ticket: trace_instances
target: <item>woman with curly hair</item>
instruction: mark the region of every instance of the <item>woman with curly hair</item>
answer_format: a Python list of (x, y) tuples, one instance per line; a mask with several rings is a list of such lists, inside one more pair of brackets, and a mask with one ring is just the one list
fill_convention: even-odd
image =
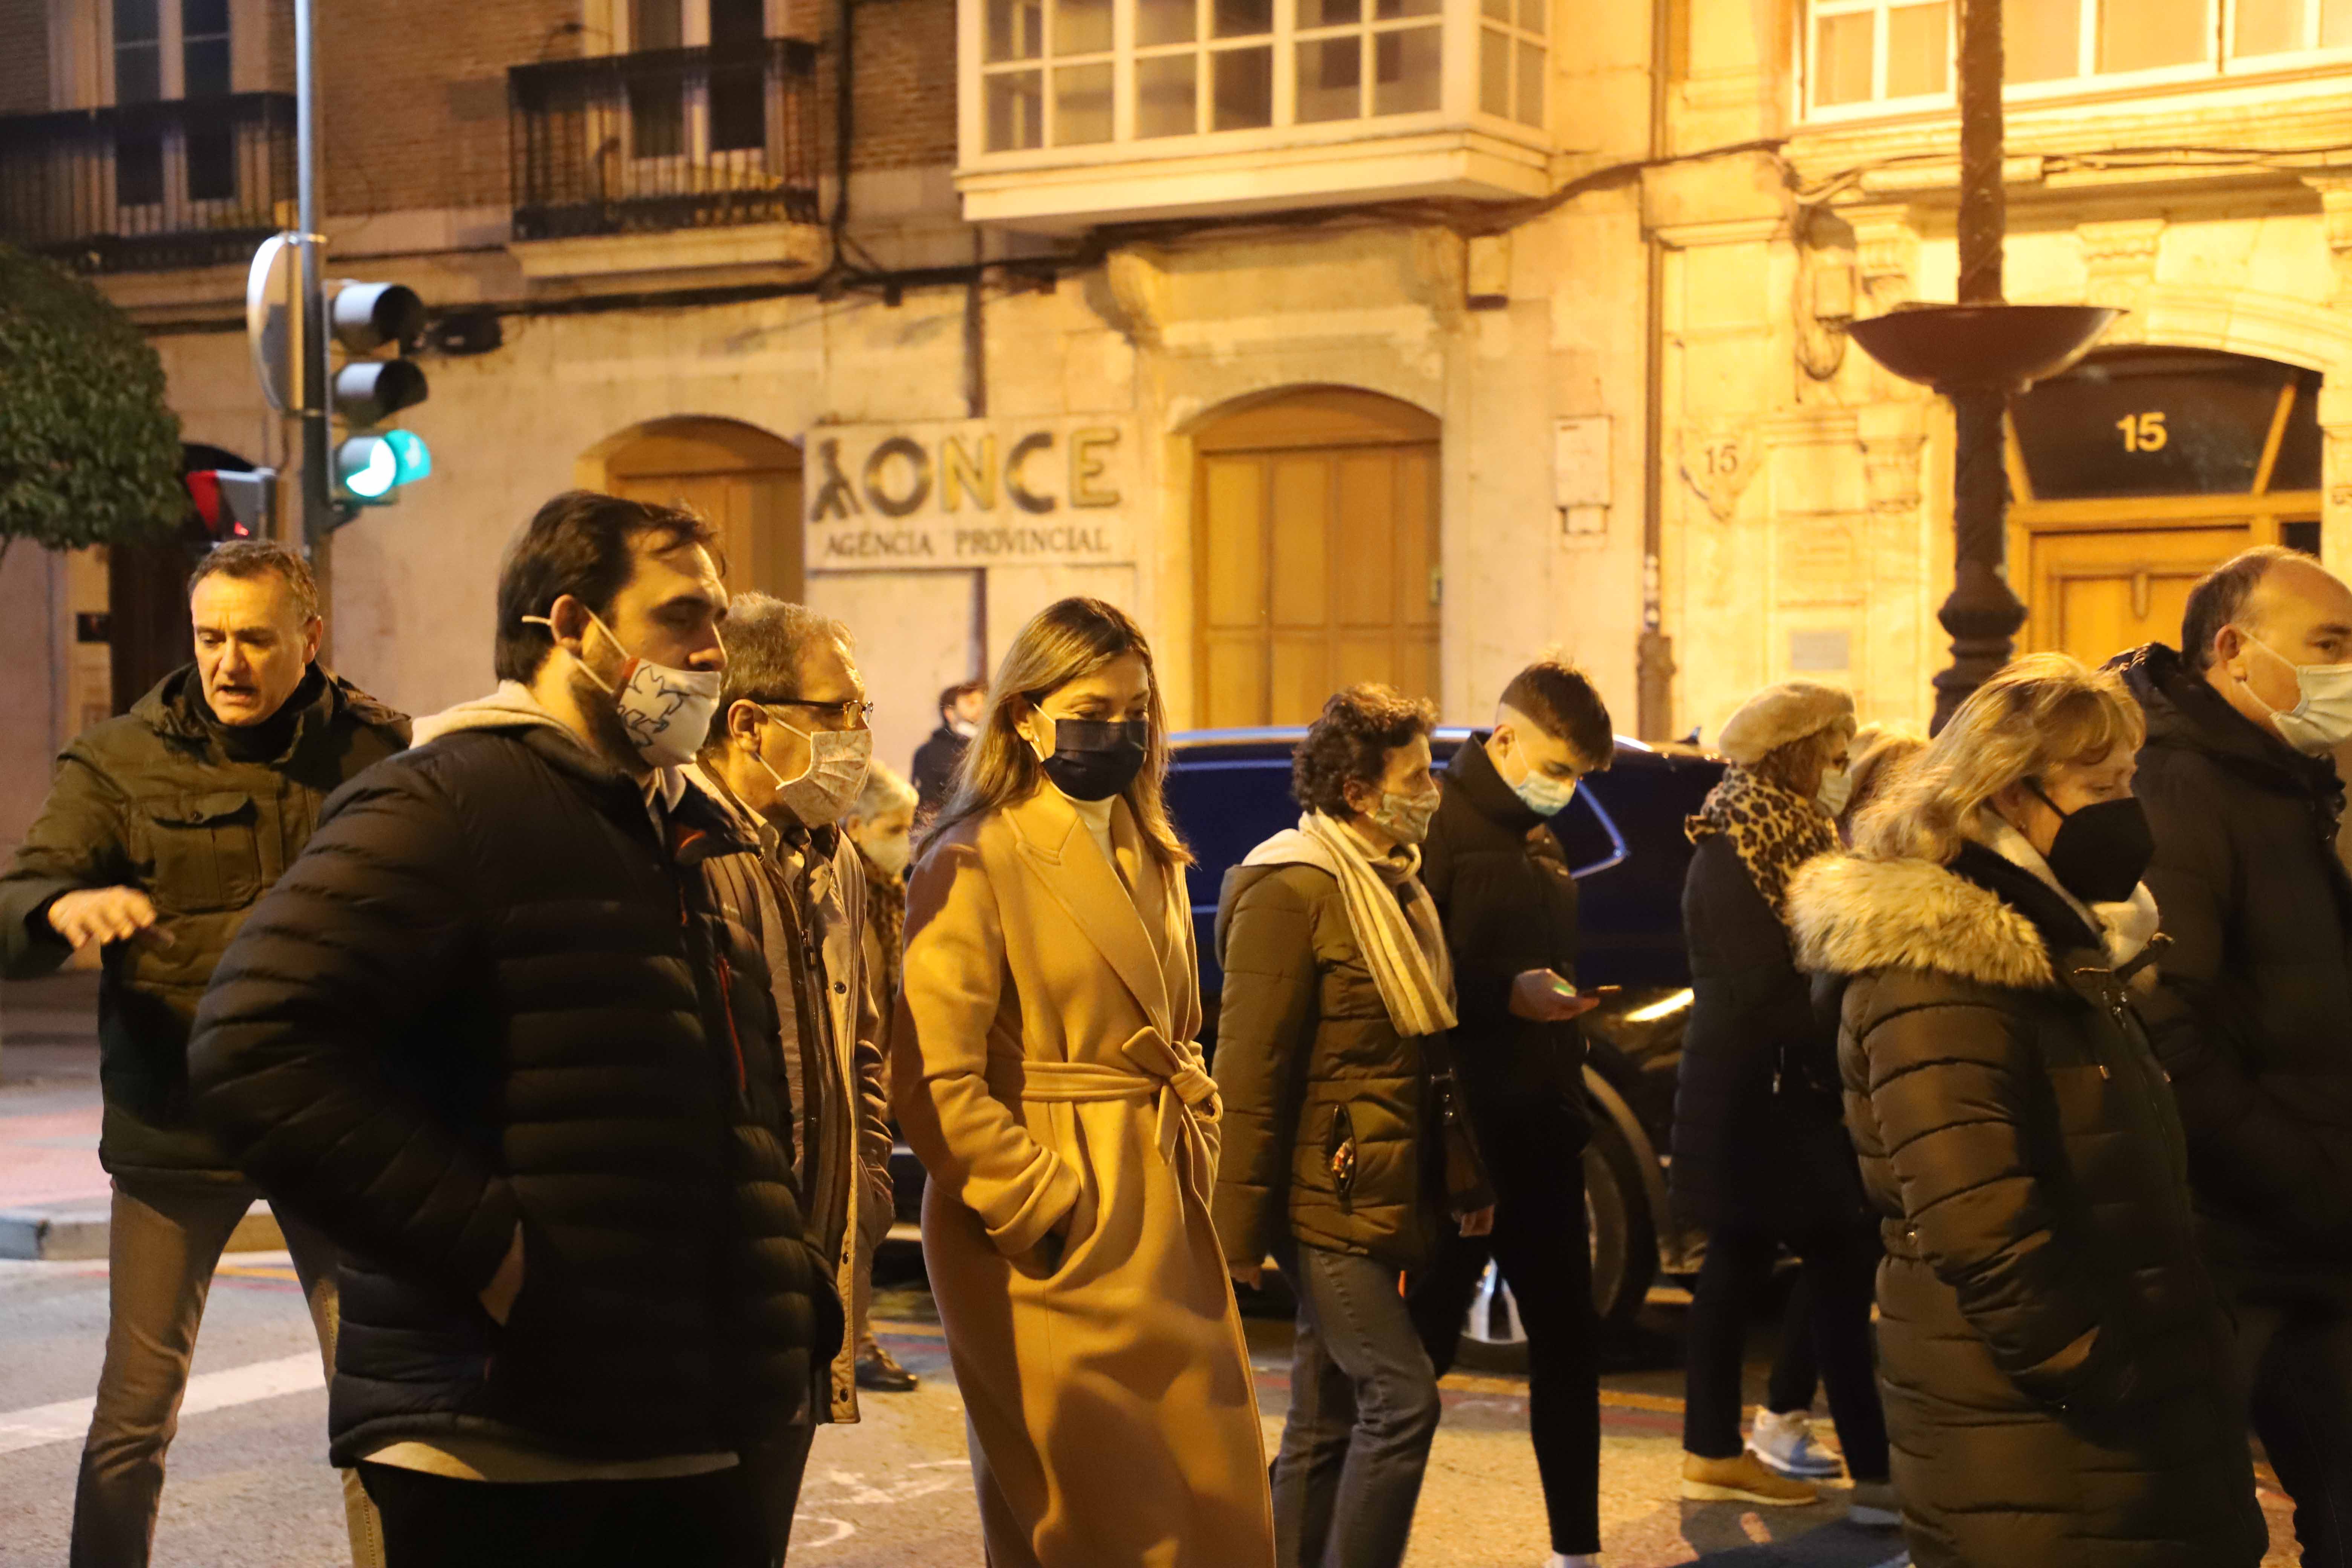
[(1436, 1375), (1399, 1288), (1402, 1272), (1428, 1261), (1441, 1224), (1480, 1234), (1491, 1223), (1491, 1203), (1449, 1216), (1433, 1064), (1455, 1019), (1451, 963), (1433, 900), (1419, 880), (1420, 847), (1439, 802), (1429, 742), (1433, 710), (1368, 683), (1334, 695), (1294, 752), (1293, 792), (1305, 812), (1297, 826), (1259, 845), (1226, 879), (1215, 930), (1224, 975), (1217, 1064), (1227, 1107), (1226, 1147), (1213, 1201), (1218, 1230), (1234, 1276), (1254, 1286), (1272, 1252), (1297, 1295), (1291, 1406), (1273, 1478), (1277, 1559), (1283, 1568), (1391, 1568), (1402, 1560), (1439, 1413)]
[(1202, 1007), (1184, 870), (1191, 859), (1165, 809), (1168, 731), (1148, 643), (1129, 616), (1099, 599), (1066, 598), (1039, 612), (1013, 640), (950, 798), (919, 847), (908, 899), (904, 979), (893, 1031), (894, 1101), (904, 1137), (926, 1165), (923, 1251), (967, 1419), (980, 1511), (992, 1568), (1270, 1568), (1274, 1547), (1262, 1435), (1238, 1310), (1208, 1206), (1218, 1147), (1219, 1098), (1195, 1044)]
[(1817, 858), (1791, 878), (1786, 907), (1801, 964), (1843, 985), (1840, 1059), (1847, 1121), (1886, 1247), (1877, 1283), (1882, 1384), (1907, 1541), (1918, 1568), (2252, 1568), (2265, 1544), (2220, 1303), (2199, 1251), (2179, 1112), (2136, 1007), (2158, 955), (2156, 903), (2141, 882), (2153, 846), (2132, 782), (2146, 721), (2118, 677), (2046, 653), (2018, 660), (1976, 691), (1861, 817), (1853, 855)]

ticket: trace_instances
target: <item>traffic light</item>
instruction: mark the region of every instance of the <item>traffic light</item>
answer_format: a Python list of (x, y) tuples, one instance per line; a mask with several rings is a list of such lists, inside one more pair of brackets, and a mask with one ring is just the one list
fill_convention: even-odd
[(415, 290), (395, 283), (346, 281), (337, 287), (327, 307), (331, 339), (345, 352), (345, 363), (331, 374), (330, 407), (346, 432), (334, 447), (333, 471), (339, 498), (352, 505), (388, 505), (397, 488), (431, 473), (430, 453), (423, 440), (408, 430), (381, 428), (398, 412), (425, 400), (429, 391), (421, 367), (404, 356), (404, 345), (420, 339), (425, 326), (425, 307)]
[(273, 537), (278, 473), (273, 468), (266, 468), (248, 471), (207, 469), (189, 471), (184, 479), (207, 537), (218, 543), (239, 539)]

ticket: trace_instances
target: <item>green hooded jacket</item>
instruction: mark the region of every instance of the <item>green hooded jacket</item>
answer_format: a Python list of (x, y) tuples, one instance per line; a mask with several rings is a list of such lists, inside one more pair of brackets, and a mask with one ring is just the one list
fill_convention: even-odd
[(124, 714), (89, 728), (61, 753), (47, 798), (0, 881), (0, 959), (9, 978), (37, 976), (59, 966), (71, 952), (47, 918), (56, 898), (77, 889), (128, 885), (145, 892), (157, 909), (156, 929), (144, 940), (104, 947), (100, 1003), (103, 1118), (100, 1159), (109, 1171), (221, 1182), (241, 1179), (213, 1138), (190, 1115), (185, 1059), (190, 1024), (219, 959), (252, 908), (305, 847), (325, 800), (351, 777), (407, 746), (408, 720), (315, 666), (289, 701), (298, 713), (285, 752), (271, 760), (237, 760), (224, 751), (192, 664), (171, 674)]

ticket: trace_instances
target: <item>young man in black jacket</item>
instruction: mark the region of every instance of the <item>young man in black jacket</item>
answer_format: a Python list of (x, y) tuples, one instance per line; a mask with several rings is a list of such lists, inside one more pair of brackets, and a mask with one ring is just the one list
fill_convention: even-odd
[(928, 818), (942, 807), (953, 792), (955, 775), (973, 736), (977, 734), (986, 694), (986, 683), (969, 679), (945, 689), (940, 695), (940, 725), (917, 750), (911, 763), (910, 779), (918, 791), (918, 819)]
[[(122, 714), (88, 730), (60, 757), (52, 790), (0, 884), (0, 946), (12, 976), (50, 972), (76, 950), (100, 944), (103, 1119), (100, 1155), (111, 1178), (110, 1319), (106, 1355), (78, 1480), (69, 1555), (71, 1568), (138, 1568), (148, 1562), (166, 1461), (210, 1281), (227, 1242), (257, 1194), (190, 1110), (186, 1067), (189, 1024), (225, 947), (310, 833), (323, 800), (350, 778), (407, 744), (407, 721), (316, 665), (323, 628), (313, 576), (299, 556), (277, 543), (248, 540), (222, 546), (201, 562), (189, 585), (195, 657)], [(331, 1365), (337, 1310), (333, 1247), (315, 1230), (281, 1215), (288, 1247)], [(346, 1505), (354, 1560), (366, 1568), (379, 1552), (373, 1510), (346, 1478)]]
[(2335, 846), (2345, 795), (2331, 752), (2352, 740), (2352, 590), (2309, 558), (2274, 548), (2248, 552), (2220, 568), (2191, 590), (2179, 652), (2153, 644), (2116, 661), (2149, 721), (2135, 784), (2155, 837), (2155, 859), (2146, 877), (2172, 943), (2160, 961), (2161, 988), (2141, 1004), (2181, 1110), (2208, 1260), (2232, 1306), (2242, 1379), (2252, 1394), (2252, 1423), (2294, 1503), (2303, 1563), (2315, 1568), (2352, 1566), (2352, 884)]
[(1610, 765), (1615, 742), (1605, 704), (1582, 673), (1549, 659), (1528, 667), (1505, 688), (1493, 730), (1463, 744), (1442, 774), (1443, 798), (1423, 852), (1423, 877), (1439, 909), (1454, 966), (1458, 1016), (1453, 1055), (1497, 1199), (1491, 1236), (1444, 1235), (1435, 1262), (1413, 1283), (1413, 1316), (1439, 1373), (1451, 1367), (1472, 1295), (1490, 1257), (1509, 1286), (1528, 1339), (1531, 1427), (1551, 1534), (1552, 1568), (1581, 1568), (1599, 1549), (1597, 1485), (1600, 1446), (1597, 1348), (1580, 1151), (1591, 1134), (1583, 1106), (1581, 1040), (1573, 1020), (1592, 1005), (1575, 994), (1576, 887), (1549, 826), (1585, 773)]
[(383, 1514), (391, 1568), (669, 1564), (752, 1568), (769, 1560), (740, 1455), (791, 1421), (837, 1345), (842, 1317), (823, 1261), (805, 1240), (787, 1146), (745, 1092), (750, 1062), (776, 1049), (734, 1015), (698, 858), (748, 847), (680, 770), (707, 737), (725, 659), (719, 628), (727, 605), (701, 519), (665, 508), (575, 491), (543, 506), (508, 556), (498, 591), (497, 695), (419, 723), (419, 747), (373, 770), (329, 803), (316, 837), (227, 952), (198, 1015), (190, 1067), (200, 1111), (272, 1201), (315, 1224), (344, 1248), (345, 1328), (330, 1398), (333, 1458), (358, 1470)]

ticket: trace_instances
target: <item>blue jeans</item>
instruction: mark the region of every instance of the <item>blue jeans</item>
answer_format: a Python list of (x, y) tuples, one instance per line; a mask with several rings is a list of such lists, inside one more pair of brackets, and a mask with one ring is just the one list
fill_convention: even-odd
[(1403, 1557), (1440, 1408), (1435, 1374), (1399, 1289), (1400, 1271), (1369, 1258), (1294, 1245), (1276, 1254), (1298, 1298), (1290, 1407), (1274, 1471), (1273, 1500), (1278, 1568), (1396, 1568)]

